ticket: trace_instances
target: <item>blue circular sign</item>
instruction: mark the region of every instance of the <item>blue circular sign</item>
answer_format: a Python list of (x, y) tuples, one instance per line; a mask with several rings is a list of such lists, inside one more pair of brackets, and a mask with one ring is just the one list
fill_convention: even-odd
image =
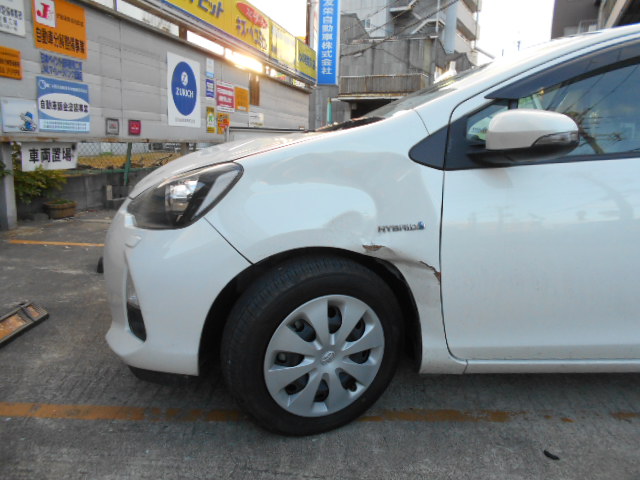
[(176, 65), (173, 73), (171, 83), (172, 95), (175, 106), (182, 115), (187, 116), (193, 112), (196, 106), (197, 98), (197, 87), (195, 74), (189, 65), (185, 62), (181, 62)]

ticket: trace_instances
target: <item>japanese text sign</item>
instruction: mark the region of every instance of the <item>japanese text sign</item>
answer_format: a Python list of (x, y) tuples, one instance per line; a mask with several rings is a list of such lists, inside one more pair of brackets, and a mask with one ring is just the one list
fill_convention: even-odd
[(36, 82), (38, 87), (37, 100), (39, 115), (40, 131), (68, 132), (90, 132), (89, 86), (85, 84), (38, 76)]
[(41, 167), (47, 170), (62, 169), (71, 169), (77, 167), (77, 152), (76, 145), (72, 143), (56, 143), (52, 144), (46, 143), (22, 143), (21, 148), (22, 171), (34, 171), (36, 168)]
[(234, 86), (223, 82), (216, 82), (216, 91), (218, 110), (224, 112), (235, 112), (235, 90)]
[(0, 46), (0, 76), (16, 79), (22, 79), (21, 55), (20, 51)]
[(36, 47), (86, 60), (87, 54), (86, 21), (84, 8), (67, 2), (63, 0), (33, 0), (34, 35)]
[(336, 85), (338, 81), (339, 51), (340, 33), (340, 11), (339, 0), (320, 0), (320, 5), (318, 51), (318, 85)]
[(25, 37), (25, 16), (23, 0), (0, 0), (0, 32), (4, 32)]

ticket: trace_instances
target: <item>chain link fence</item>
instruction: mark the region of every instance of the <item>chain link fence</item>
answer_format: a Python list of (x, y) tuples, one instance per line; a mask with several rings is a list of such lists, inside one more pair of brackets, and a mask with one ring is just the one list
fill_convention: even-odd
[(78, 170), (91, 170), (98, 171), (152, 168), (161, 166), (180, 156), (186, 149), (184, 144), (174, 143), (81, 143), (77, 144)]

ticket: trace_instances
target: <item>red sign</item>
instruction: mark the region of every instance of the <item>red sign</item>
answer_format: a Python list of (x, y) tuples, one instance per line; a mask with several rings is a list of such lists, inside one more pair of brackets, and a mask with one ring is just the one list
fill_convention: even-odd
[(128, 123), (128, 129), (129, 135), (136, 135), (136, 136), (141, 134), (141, 121), (139, 120), (129, 120)]
[(255, 8), (250, 5), (241, 2), (237, 2), (237, 7), (243, 14), (246, 18), (250, 20), (253, 24), (261, 28), (268, 28), (269, 25), (267, 21)]
[(225, 112), (235, 112), (235, 88), (233, 85), (222, 82), (216, 82), (216, 93), (218, 110)]

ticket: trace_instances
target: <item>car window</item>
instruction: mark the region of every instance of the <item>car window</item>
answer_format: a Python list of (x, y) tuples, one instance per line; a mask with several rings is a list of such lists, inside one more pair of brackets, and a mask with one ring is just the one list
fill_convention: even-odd
[[(568, 156), (601, 155), (640, 151), (640, 107), (630, 99), (634, 99), (640, 86), (640, 64), (636, 63), (620, 65), (578, 77), (539, 91), (529, 96), (518, 99), (516, 108), (541, 109), (562, 113), (574, 119), (579, 127), (580, 139), (579, 146)], [(466, 118), (465, 138), (468, 146), (476, 150), (486, 142), (486, 131), (489, 123), (494, 116), (508, 108), (508, 101), (503, 100), (495, 102)]]

